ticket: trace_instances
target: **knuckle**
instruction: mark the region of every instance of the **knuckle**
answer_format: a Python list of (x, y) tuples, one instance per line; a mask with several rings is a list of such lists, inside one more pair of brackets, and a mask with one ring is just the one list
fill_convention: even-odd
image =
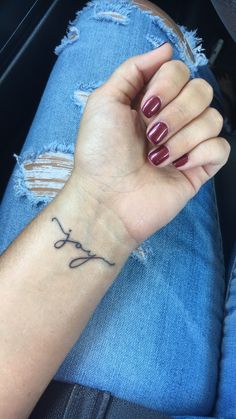
[(227, 160), (231, 151), (231, 147), (229, 143), (225, 138), (221, 138), (222, 142), (223, 142), (223, 146), (225, 151), (225, 153), (227, 157)]
[(220, 130), (222, 129), (224, 120), (223, 117), (217, 109), (210, 107), (208, 111), (208, 113), (210, 118), (210, 122), (213, 122), (213, 126), (215, 126)]
[(181, 61), (179, 60), (174, 60), (170, 62), (172, 65), (174, 71), (177, 72), (181, 73), (185, 76), (190, 77), (190, 71), (187, 65)]
[[(141, 86), (141, 84), (145, 84), (144, 76), (143, 75), (133, 58), (132, 57), (127, 61), (129, 62), (125, 62), (123, 66), (120, 67), (121, 71), (120, 70), (121, 77), (125, 80), (130, 82), (130, 85), (132, 80), (134, 81), (136, 80)], [(135, 85), (135, 81), (133, 84)]]
[(181, 142), (179, 142), (179, 145), (183, 144), (185, 149), (187, 150), (191, 150), (192, 149), (194, 145), (193, 138), (190, 134), (190, 132), (186, 130), (183, 130), (181, 133)]
[(163, 92), (171, 92), (172, 95), (174, 91), (175, 92), (179, 90), (179, 82), (176, 78), (164, 75), (166, 76), (161, 78), (161, 84)]
[(164, 71), (169, 71), (170, 67), (171, 69), (171, 63), (173, 62), (169, 61), (166, 61), (168, 62), (163, 63), (161, 67), (161, 70)]
[[(219, 137), (215, 140), (217, 140), (218, 148), (218, 156), (219, 162), (223, 163), (223, 165), (227, 162), (230, 154), (231, 148), (231, 147), (228, 141), (224, 138)], [(216, 153), (216, 150), (215, 151)]]
[(190, 71), (188, 68), (182, 61), (178, 60), (172, 60), (163, 64), (161, 68), (161, 76), (162, 80), (166, 80), (166, 84), (171, 87), (179, 87), (182, 82), (183, 79), (187, 81), (189, 79), (190, 75)]
[(175, 120), (182, 124), (186, 121), (189, 121), (189, 111), (188, 107), (187, 102), (181, 101), (183, 102), (176, 102), (174, 107), (173, 108), (173, 120), (175, 117)]
[(206, 81), (205, 80), (200, 78), (196, 78), (196, 79), (191, 80), (191, 86), (194, 90), (194, 91), (197, 95), (201, 94), (200, 95), (205, 97), (209, 100), (212, 101), (214, 92), (212, 86)]

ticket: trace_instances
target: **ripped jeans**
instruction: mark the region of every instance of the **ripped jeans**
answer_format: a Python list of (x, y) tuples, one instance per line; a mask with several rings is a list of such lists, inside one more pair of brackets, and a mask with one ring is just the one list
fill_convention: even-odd
[[(110, 392), (117, 397), (172, 415), (208, 415), (213, 409), (217, 394), (225, 286), (224, 269), (217, 209), (213, 182), (209, 181), (172, 222), (142, 243), (130, 256), (116, 280), (100, 303), (80, 338), (71, 350), (55, 375), (54, 380), (72, 383), (77, 383)], [(183, 60), (190, 68), (192, 77), (199, 76), (207, 62), (195, 34), (181, 28), (191, 47), (194, 58), (194, 63), (180, 44), (177, 36), (160, 18), (143, 11), (126, 0), (116, 1), (91, 1), (77, 16), (56, 51), (58, 58), (50, 77), (37, 112), (9, 183), (1, 207), (1, 251), (5, 250), (20, 232), (54, 197), (69, 177), (73, 164), (73, 151), (82, 114), (89, 94), (104, 82), (121, 63), (131, 56), (143, 53), (167, 41), (174, 47), (174, 58)]]

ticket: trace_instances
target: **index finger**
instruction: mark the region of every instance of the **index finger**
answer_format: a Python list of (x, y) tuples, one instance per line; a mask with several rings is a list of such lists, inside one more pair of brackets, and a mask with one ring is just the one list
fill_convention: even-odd
[(186, 65), (182, 61), (176, 60), (172, 60), (164, 63), (151, 79), (146, 88), (146, 93), (145, 93), (141, 102), (141, 110), (144, 117), (144, 122), (149, 124), (150, 120), (149, 119), (156, 115), (160, 109), (162, 109), (178, 96), (178, 95), (187, 83), (190, 77), (190, 71)]

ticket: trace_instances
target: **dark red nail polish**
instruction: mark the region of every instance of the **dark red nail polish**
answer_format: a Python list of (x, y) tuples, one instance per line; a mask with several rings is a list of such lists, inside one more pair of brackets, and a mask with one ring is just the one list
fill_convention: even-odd
[(161, 47), (167, 43), (167, 41), (164, 41), (162, 44), (158, 45), (155, 49), (161, 48)]
[(151, 96), (145, 103), (142, 108), (142, 111), (144, 115), (148, 118), (152, 117), (152, 116), (158, 112), (161, 106), (161, 101), (159, 97), (155, 96)]
[(189, 159), (188, 158), (188, 154), (186, 154), (184, 155), (178, 159), (173, 162), (173, 165), (177, 168), (182, 166), (187, 163)]
[(157, 149), (152, 151), (148, 154), (148, 157), (152, 164), (153, 164), (156, 166), (160, 164), (164, 161), (169, 157), (169, 151), (167, 147), (163, 145)]
[(168, 134), (168, 128), (166, 124), (162, 122), (159, 122), (153, 126), (148, 132), (147, 134), (147, 138), (154, 144), (156, 145), (157, 144)]

